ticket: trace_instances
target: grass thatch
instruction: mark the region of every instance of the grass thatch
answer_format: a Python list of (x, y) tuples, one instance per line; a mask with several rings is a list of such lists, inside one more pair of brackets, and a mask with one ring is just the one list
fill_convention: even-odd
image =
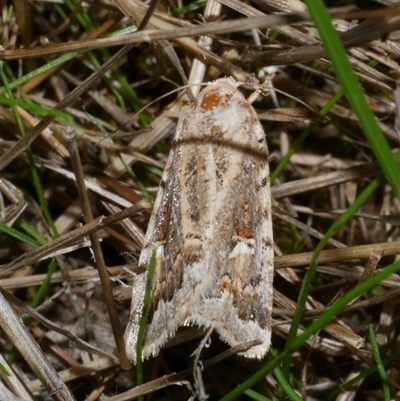
[[(187, 400), (194, 394), (209, 394), (209, 399), (304, 400), (400, 400), (400, 322), (399, 318), (400, 254), (400, 172), (398, 162), (400, 138), (400, 79), (399, 5), (381, 9), (380, 1), (368, 2), (368, 9), (336, 9), (346, 3), (331, 1), (329, 15), (319, 0), (307, 0), (311, 18), (300, 1), (255, 0), (249, 3), (233, 0), (195, 2), (162, 2), (153, 11), (137, 0), (44, 2), (20, 0), (1, 3), (0, 108), (0, 287), (1, 367), (0, 399), (129, 400), (149, 393), (151, 399)], [(180, 331), (159, 356), (143, 364), (144, 384), (137, 387), (136, 374), (123, 353), (122, 330), (128, 320), (132, 274), (136, 268), (152, 206), (182, 104), (178, 89), (186, 85), (184, 74), (191, 84), (230, 75), (242, 82), (253, 75), (263, 84), (273, 64), (280, 66), (272, 84), (278, 91), (271, 97), (262, 97), (254, 104), (265, 129), (269, 146), (276, 248), (272, 348), (265, 361), (255, 362), (240, 359), (213, 335), (210, 347), (204, 347), (200, 357), (204, 369), (193, 376), (193, 354), (204, 334), (194, 329)]]

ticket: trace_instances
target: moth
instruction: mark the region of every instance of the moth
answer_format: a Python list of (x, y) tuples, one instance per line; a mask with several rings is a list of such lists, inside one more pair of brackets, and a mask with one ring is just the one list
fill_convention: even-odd
[(165, 168), (138, 264), (143, 271), (134, 278), (131, 311), (125, 336), (127, 355), (135, 364), (139, 324), (142, 313), (148, 265), (154, 248), (156, 253), (156, 265), (151, 291), (151, 301), (147, 316), (147, 323), (142, 349), (143, 358), (157, 355), (167, 340), (174, 336), (179, 327), (193, 325), (204, 328), (213, 327), (223, 341), (232, 346), (254, 340), (261, 340), (260, 344), (241, 354), (249, 358), (262, 358), (269, 349), (271, 334), (271, 316), (273, 293), (273, 237), (271, 215), (271, 199), (267, 144), (264, 131), (251, 104), (238, 89), (240, 84), (230, 77), (211, 82), (181, 116), (170, 155)]

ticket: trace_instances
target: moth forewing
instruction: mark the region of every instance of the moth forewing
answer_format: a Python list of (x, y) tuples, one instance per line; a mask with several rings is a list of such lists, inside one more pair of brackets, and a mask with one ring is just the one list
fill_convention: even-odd
[(254, 340), (261, 340), (261, 344), (250, 349), (241, 355), (251, 358), (262, 358), (270, 347), (273, 280), (273, 243), (267, 145), (264, 132), (253, 108), (237, 88), (239, 84), (230, 78), (218, 80), (208, 85), (180, 119), (173, 147), (162, 180), (138, 265), (144, 268), (144, 273), (137, 276), (133, 286), (131, 316), (125, 335), (128, 356), (136, 363), (136, 346), (146, 272), (152, 249), (157, 248), (157, 262), (152, 287), (152, 294), (142, 352), (144, 358), (156, 355), (168, 339), (174, 336), (179, 326), (194, 325), (207, 328), (213, 326), (223, 340), (232, 346)]

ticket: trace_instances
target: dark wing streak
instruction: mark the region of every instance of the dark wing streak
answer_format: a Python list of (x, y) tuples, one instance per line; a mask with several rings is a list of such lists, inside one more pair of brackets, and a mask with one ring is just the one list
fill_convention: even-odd
[[(156, 214), (154, 215), (147, 231), (150, 235), (146, 242), (145, 247), (147, 251), (146, 261), (147, 265), (153, 249), (163, 246), (164, 251), (161, 257), (160, 263), (156, 266), (156, 270), (152, 285), (152, 296), (149, 310), (148, 321), (151, 322), (154, 312), (158, 307), (161, 300), (166, 301), (170, 300), (174, 292), (173, 281), (171, 284), (171, 272), (176, 254), (176, 246), (182, 242), (177, 238), (179, 234), (180, 210), (179, 206), (178, 181), (179, 168), (181, 156), (179, 146), (174, 145), (169, 158), (162, 179), (165, 184), (163, 190), (158, 193), (155, 205)], [(162, 325), (166, 325), (168, 321), (166, 316)]]

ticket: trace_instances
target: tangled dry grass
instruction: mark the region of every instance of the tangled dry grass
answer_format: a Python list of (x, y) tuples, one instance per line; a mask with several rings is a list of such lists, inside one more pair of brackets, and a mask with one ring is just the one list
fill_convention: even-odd
[[(400, 42), (400, 9), (397, 1), (374, 1), (366, 9), (335, 9), (346, 2), (329, 2), (331, 16), (368, 103), (383, 134), (375, 142), (367, 139), (324, 51), (303, 2), (258, 0), (246, 3), (236, 0), (185, 3), (170, 1), (147, 4), (134, 0), (70, 1), (25, 1), (1, 2), (2, 45), (1, 58), (0, 160), (1, 220), (0, 229), (1, 400), (131, 400), (145, 395), (149, 399), (215, 399), (400, 400), (400, 333), (399, 306), (400, 204), (395, 181), (400, 169), (385, 170), (384, 160), (376, 161), (380, 146), (398, 155), (400, 140)], [(144, 362), (144, 384), (137, 386), (136, 373), (124, 355), (122, 333), (129, 315), (131, 286), (155, 196), (184, 98), (185, 88), (229, 74), (241, 82), (255, 76), (262, 85), (274, 71), (272, 96), (261, 96), (254, 104), (265, 130), (270, 151), (275, 249), (275, 270), (272, 349), (264, 362), (240, 359), (213, 335), (209, 346), (201, 347), (201, 370), (192, 357), (205, 333), (194, 328), (180, 331), (157, 358)]]

